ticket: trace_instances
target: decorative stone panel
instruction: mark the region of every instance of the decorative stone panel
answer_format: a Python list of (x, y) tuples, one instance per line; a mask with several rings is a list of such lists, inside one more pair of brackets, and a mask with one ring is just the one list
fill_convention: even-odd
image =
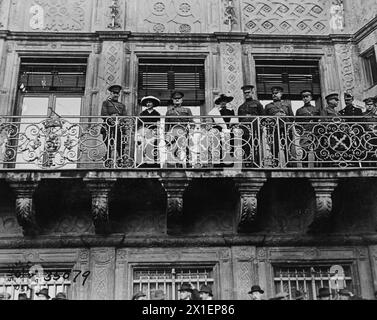
[(326, 0), (311, 1), (307, 0), (279, 0), (281, 1), (267, 0), (256, 1), (248, 0), (241, 0), (242, 18), (245, 32), (256, 34), (328, 34), (330, 30), (329, 27), (329, 15), (330, 3)]
[(91, 251), (90, 264), (91, 262), (91, 300), (114, 300), (114, 288), (115, 284), (114, 280), (115, 270), (115, 248), (93, 248)]

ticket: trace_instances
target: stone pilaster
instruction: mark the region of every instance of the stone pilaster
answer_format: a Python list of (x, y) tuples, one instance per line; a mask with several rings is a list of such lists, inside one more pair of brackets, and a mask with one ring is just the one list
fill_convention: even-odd
[(182, 225), (183, 209), (183, 199), (184, 193), (189, 184), (190, 179), (184, 178), (176, 178), (174, 179), (160, 179), (160, 181), (165, 190), (167, 194), (167, 207), (166, 211), (167, 223), (167, 233), (179, 233)]
[(310, 226), (310, 231), (326, 231), (329, 226), (328, 221), (331, 215), (333, 202), (332, 201), (332, 195), (334, 191), (338, 184), (338, 179), (316, 179), (312, 178), (314, 179), (310, 179), (311, 184), (314, 189), (316, 198), (316, 211), (313, 220), (312, 224)]
[(38, 186), (38, 181), (13, 181), (8, 180), (10, 186), (15, 193), (16, 197), (16, 214), (19, 225), (23, 228), (23, 232), (25, 236), (35, 236), (39, 234), (40, 229), (37, 223), (35, 210), (34, 205), (33, 197), (34, 193)]
[(241, 178), (236, 178), (235, 181), (236, 186), (240, 194), (240, 203), (237, 221), (238, 231), (241, 233), (248, 232), (254, 227), (254, 223), (256, 218), (258, 206), (257, 196), (260, 190), (263, 186), (267, 179), (263, 178), (255, 178), (251, 179)]
[(116, 180), (114, 178), (109, 180), (84, 180), (88, 189), (91, 194), (92, 200), (92, 217), (95, 230), (97, 234), (106, 234), (110, 233), (109, 208), (109, 194)]

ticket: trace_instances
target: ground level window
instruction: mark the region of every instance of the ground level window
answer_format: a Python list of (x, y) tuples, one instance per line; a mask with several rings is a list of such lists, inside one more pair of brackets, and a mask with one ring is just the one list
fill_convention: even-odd
[(26, 294), (27, 298), (31, 300), (36, 300), (36, 293), (42, 289), (46, 288), (49, 296), (53, 299), (58, 293), (62, 292), (65, 293), (68, 298), (70, 297), (71, 281), (72, 278), (71, 269), (66, 267), (42, 267), (40, 265), (36, 265), (26, 268), (25, 267), (5, 268), (0, 269), (0, 293), (4, 300), (20, 300), (19, 294)]
[(211, 287), (215, 296), (215, 292), (213, 286), (214, 282), (213, 267), (208, 267), (162, 267), (150, 269), (151, 268), (135, 268), (133, 271), (133, 294), (139, 291), (143, 292), (147, 295), (147, 299), (150, 299), (152, 293), (156, 290), (162, 290), (165, 294), (166, 300), (179, 300), (178, 290), (182, 283), (188, 283), (199, 290), (202, 285), (207, 285)]
[(294, 298), (294, 291), (298, 290), (304, 294), (304, 300), (317, 300), (318, 289), (322, 287), (328, 287), (333, 299), (335, 300), (338, 290), (346, 288), (354, 292), (353, 287), (353, 282), (351, 269), (351, 265), (343, 264), (330, 264), (328, 265), (276, 265), (273, 267), (274, 277), (274, 288), (276, 294), (282, 291), (289, 293), (290, 300)]

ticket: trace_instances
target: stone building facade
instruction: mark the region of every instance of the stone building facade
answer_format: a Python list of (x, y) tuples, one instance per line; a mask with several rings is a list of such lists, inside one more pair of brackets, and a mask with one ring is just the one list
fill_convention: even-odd
[[(337, 283), (336, 269), (352, 292), (370, 299), (377, 288), (377, 201), (374, 195), (377, 187), (376, 172), (373, 168), (343, 169), (311, 169), (221, 170), (105, 169), (80, 166), (73, 168), (11, 168), (4, 165), (0, 169), (0, 285), (16, 299), (18, 292), (8, 275), (20, 266), (44, 268), (39, 284), (48, 286), (52, 295), (59, 291), (66, 291), (70, 299), (126, 300), (140, 289), (148, 293), (157, 287), (166, 291), (169, 298), (176, 298), (176, 288), (184, 280), (198, 285), (209, 282), (217, 299), (248, 299), (248, 291), (254, 283), (265, 288), (265, 297), (272, 297), (283, 287), (287, 290), (297, 286), (313, 299), (319, 285)], [(25, 94), (20, 86), (23, 73), (32, 72), (34, 64), (56, 60), (62, 65), (84, 64), (84, 86), (72, 95), (80, 99), (74, 115), (84, 117), (99, 117), (102, 101), (107, 97), (106, 88), (112, 84), (121, 84), (123, 88), (121, 98), (132, 116), (140, 114), (140, 61), (163, 63), (163, 59), (199, 61), (204, 74), (203, 99), (195, 106), (198, 115), (208, 115), (215, 97), (222, 93), (234, 96), (232, 104), (235, 109), (243, 102), (241, 86), (247, 83), (257, 84), (257, 94), (264, 95), (259, 70), (269, 61), (285, 62), (294, 67), (297, 61), (312, 61), (318, 77), (318, 105), (324, 105), (324, 97), (328, 92), (352, 93), (357, 101), (377, 94), (377, 86), (367, 58), (377, 49), (377, 0), (314, 1), (300, 0), (152, 0), (0, 0), (0, 116), (4, 119), (19, 116), (48, 116), (38, 108), (26, 111)], [(49, 99), (48, 106), (58, 111), (57, 95), (36, 91), (30, 96)], [(311, 226), (324, 219), (327, 227), (311, 232)], [(44, 279), (49, 271), (58, 274), (55, 284)], [(102, 235), (103, 226), (112, 231)], [(314, 284), (315, 290), (305, 287)]]

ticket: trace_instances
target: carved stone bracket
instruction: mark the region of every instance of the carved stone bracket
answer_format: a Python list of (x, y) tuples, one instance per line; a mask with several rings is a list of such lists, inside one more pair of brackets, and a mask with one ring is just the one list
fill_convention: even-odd
[(38, 186), (39, 181), (15, 181), (11, 180), (13, 181), (8, 181), (10, 186), (14, 190), (16, 197), (16, 214), (19, 225), (23, 228), (23, 232), (25, 236), (35, 236), (39, 234), (40, 229), (37, 223), (36, 218), (35, 210), (33, 201), (33, 197), (34, 193)]
[(92, 217), (95, 230), (97, 234), (106, 234), (110, 233), (109, 208), (109, 194), (112, 188), (116, 181), (116, 179), (108, 179), (106, 180), (84, 180), (88, 189), (91, 194), (92, 200)]
[(174, 179), (160, 179), (160, 181), (165, 190), (167, 194), (167, 209), (166, 213), (167, 221), (167, 233), (175, 233), (179, 232), (182, 225), (183, 209), (183, 197), (184, 193), (190, 182), (190, 179), (186, 178), (178, 178)]
[(328, 221), (331, 215), (332, 209), (332, 194), (338, 184), (338, 179), (309, 179), (314, 189), (316, 198), (316, 210), (313, 221), (309, 228), (312, 231), (326, 231), (329, 226)]
[(238, 233), (248, 232), (254, 227), (257, 211), (258, 205), (257, 200), (257, 196), (260, 190), (268, 179), (262, 178), (256, 178), (250, 179), (240, 178), (236, 178), (235, 181), (236, 186), (240, 194), (240, 206), (238, 214)]

